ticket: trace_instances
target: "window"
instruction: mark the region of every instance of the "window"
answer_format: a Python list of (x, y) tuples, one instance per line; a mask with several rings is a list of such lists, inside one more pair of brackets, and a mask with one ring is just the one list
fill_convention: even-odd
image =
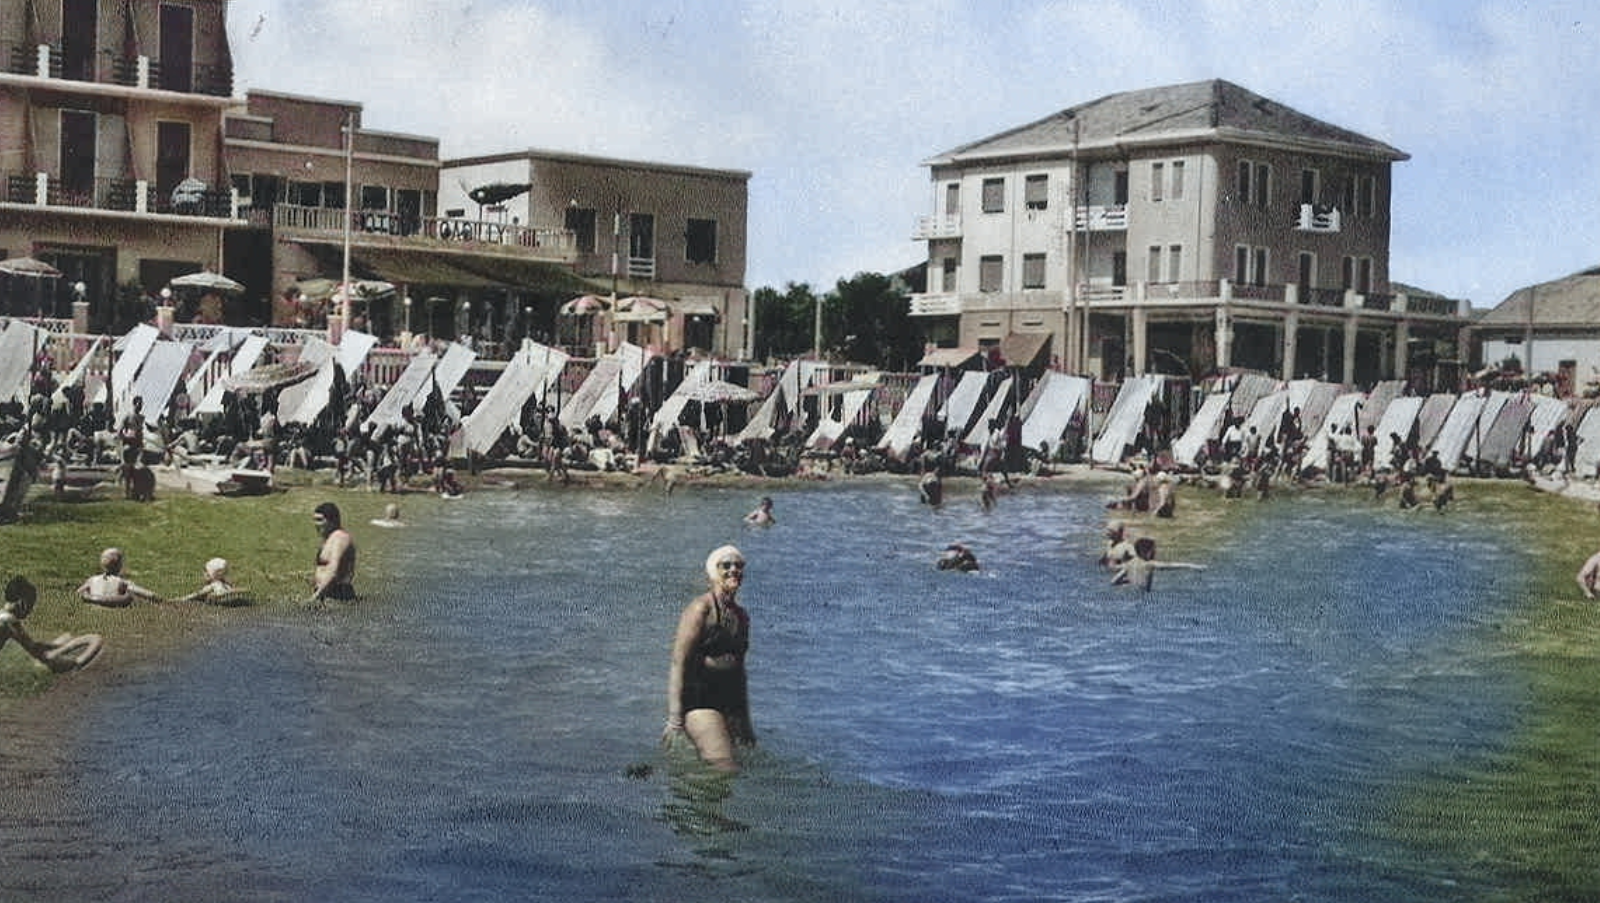
[(957, 292), (957, 262), (956, 258), (951, 257), (942, 259), (942, 292)]
[(1046, 210), (1048, 206), (1048, 175), (1041, 174), (1037, 175), (1030, 175), (1025, 178), (1025, 207), (1029, 210)]
[(1149, 198), (1153, 202), (1160, 202), (1163, 198), (1163, 184), (1165, 176), (1164, 163), (1154, 161), (1151, 165), (1151, 181)]
[(1356, 207), (1356, 179), (1352, 177), (1344, 180), (1341, 209), (1346, 216), (1355, 215)]
[(1346, 290), (1352, 289), (1354, 285), (1355, 272), (1354, 257), (1346, 256), (1341, 259), (1341, 289)]
[(1271, 183), (1271, 168), (1269, 164), (1257, 163), (1254, 167), (1254, 176), (1251, 201), (1256, 206), (1265, 208), (1270, 205)]
[(1357, 260), (1357, 274), (1356, 289), (1359, 293), (1368, 294), (1372, 291), (1372, 273), (1373, 263), (1370, 257), (1362, 257)]
[(1117, 205), (1127, 205), (1129, 198), (1129, 175), (1127, 170), (1119, 170), (1114, 173), (1113, 194), (1112, 204)]
[(1117, 286), (1127, 286), (1127, 253), (1123, 251), (1117, 251), (1112, 254), (1112, 285)]
[(653, 260), (655, 256), (654, 239), (654, 215), (647, 213), (631, 213), (629, 217), (628, 227), (629, 257), (636, 260)]
[(374, 211), (387, 211), (389, 207), (389, 189), (384, 186), (363, 185), (360, 190), (360, 209)]
[(1319, 202), (1320, 177), (1317, 169), (1301, 169), (1300, 178), (1300, 204), (1315, 204)]
[(70, 195), (86, 198), (93, 196), (97, 150), (97, 118), (95, 113), (76, 110), (60, 110), (60, 144), (59, 149), (61, 186)]
[(697, 264), (715, 264), (717, 256), (717, 225), (715, 220), (690, 218), (687, 222), (685, 237), (685, 258), (688, 263)]
[(1023, 255), (1022, 289), (1044, 289), (1046, 285), (1046, 255), (1042, 253), (1032, 253)]
[(329, 209), (342, 209), (346, 207), (345, 184), (341, 182), (323, 182), (321, 188), (321, 193), (323, 201), (322, 206)]
[(1153, 284), (1162, 282), (1161, 264), (1162, 260), (1162, 248), (1158, 246), (1150, 246), (1147, 251), (1147, 282)]
[(1310, 289), (1315, 283), (1316, 259), (1315, 254), (1308, 252), (1300, 252), (1298, 256), (1298, 283), (1302, 289)]
[(1004, 196), (1005, 183), (1003, 178), (983, 179), (982, 186), (982, 213), (1003, 213), (1005, 209)]
[(1269, 252), (1267, 248), (1258, 247), (1254, 249), (1253, 261), (1252, 282), (1255, 286), (1266, 286), (1269, 261)]
[(276, 204), (282, 195), (282, 181), (279, 177), (271, 175), (252, 174), (250, 178), (250, 185), (247, 193), (251, 200), (252, 206), (259, 208), (269, 208)]
[(1358, 197), (1358, 204), (1357, 211), (1359, 216), (1372, 217), (1376, 212), (1376, 179), (1371, 176), (1363, 176), (1360, 181), (1360, 193)]
[(1168, 261), (1167, 282), (1180, 282), (1182, 259), (1182, 245), (1171, 245), (1168, 249)]
[(1003, 255), (986, 255), (979, 258), (979, 292), (992, 293), (1001, 291), (1003, 286)]
[(1250, 248), (1245, 245), (1236, 245), (1235, 250), (1233, 281), (1235, 285), (1248, 285), (1250, 260)]
[(1171, 180), (1169, 196), (1171, 200), (1181, 200), (1184, 194), (1185, 168), (1185, 162), (1180, 160), (1171, 162), (1170, 170)]
[(1253, 164), (1247, 160), (1242, 160), (1238, 162), (1235, 192), (1235, 201), (1240, 204), (1250, 204)]
[(945, 199), (945, 209), (944, 211), (946, 215), (958, 215), (960, 212), (960, 185), (957, 181), (946, 184)]
[(290, 182), (288, 200), (290, 204), (308, 207), (321, 207), (322, 189), (321, 183), (311, 182)]
[(565, 212), (564, 229), (574, 233), (575, 249), (579, 254), (596, 254), (597, 237), (596, 232), (597, 214), (593, 208), (582, 208), (568, 207)]

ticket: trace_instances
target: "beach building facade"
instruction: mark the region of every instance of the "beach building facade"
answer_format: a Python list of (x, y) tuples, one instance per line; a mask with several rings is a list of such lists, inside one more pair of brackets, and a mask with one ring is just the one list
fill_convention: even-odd
[[(582, 334), (595, 344), (611, 347), (624, 340), (657, 350), (697, 349), (725, 356), (745, 357), (752, 346), (746, 275), (749, 172), (530, 149), (443, 161), (439, 185), (441, 210), (541, 235), (559, 231), (570, 241), (572, 271), (611, 307), (583, 325)], [(589, 316), (581, 311), (567, 311), (573, 317)]]
[(1600, 266), (1561, 278), (1519, 288), (1477, 320), (1472, 330), (1476, 352), (1474, 363), (1478, 366), (1496, 367), (1512, 359), (1528, 374), (1556, 373), (1562, 394), (1582, 393), (1600, 383)]
[(78, 319), (91, 332), (126, 329), (145, 307), (141, 295), (158, 289), (174, 277), (203, 270), (222, 271), (227, 235), (245, 224), (230, 186), (220, 138), (227, 109), (232, 105), (232, 61), (224, 28), (224, 0), (195, 0), (181, 4), (139, 0), (65, 0), (59, 3), (0, 0), (0, 257), (38, 259), (62, 274), (48, 281), (8, 278), (3, 302), (9, 315)]
[(1433, 295), (1398, 293), (1389, 273), (1391, 167), (1409, 156), (1392, 146), (1313, 118), (1221, 79), (1112, 94), (929, 158), (932, 212), (918, 217), (913, 238), (927, 242), (927, 287), (912, 299), (912, 315), (923, 320), (932, 343), (956, 348), (998, 346), (1013, 334), (1047, 335), (1053, 360), (1067, 370), (1107, 380), (1152, 373), (1199, 376), (1217, 369), (1250, 368), (1289, 378), (1312, 376), (1361, 385), (1394, 378), (1428, 380), (1435, 356), (1451, 355), (1466, 320), (1463, 303)]

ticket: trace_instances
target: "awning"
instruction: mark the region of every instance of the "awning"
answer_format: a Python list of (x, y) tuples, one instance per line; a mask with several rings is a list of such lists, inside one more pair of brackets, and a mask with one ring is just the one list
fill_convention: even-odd
[[(578, 294), (603, 290), (596, 284), (579, 276), (564, 264), (551, 261), (524, 259), (503, 255), (450, 252), (419, 248), (363, 247), (351, 249), (351, 268), (354, 279), (374, 279), (410, 286), (433, 286), (455, 288), (511, 288), (558, 293)], [(301, 245), (316, 258), (323, 272), (338, 272), (342, 267), (342, 251), (339, 246), (315, 241), (300, 241)]]
[(717, 306), (712, 302), (699, 299), (689, 299), (687, 300), (671, 302), (672, 307), (676, 313), (685, 316), (703, 316), (720, 317), (721, 313)]
[(1001, 355), (1009, 366), (1025, 368), (1037, 363), (1039, 357), (1049, 345), (1052, 337), (1052, 333), (1009, 333), (1001, 342), (999, 347)]
[(938, 348), (929, 352), (918, 362), (918, 366), (951, 368), (960, 366), (967, 363), (979, 354), (979, 349), (973, 348)]

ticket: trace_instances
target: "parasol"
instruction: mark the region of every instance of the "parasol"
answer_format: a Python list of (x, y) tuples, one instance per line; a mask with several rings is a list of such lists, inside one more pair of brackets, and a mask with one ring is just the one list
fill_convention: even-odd
[(610, 308), (610, 301), (597, 295), (587, 294), (572, 299), (560, 306), (559, 313), (568, 316), (583, 316), (592, 315), (604, 312)]
[(246, 289), (242, 284), (230, 278), (220, 274), (208, 271), (200, 271), (171, 279), (168, 284), (173, 287), (188, 288), (197, 288), (202, 290), (235, 294), (241, 293)]
[(0, 272), (9, 275), (39, 278), (54, 278), (62, 276), (62, 272), (49, 264), (31, 257), (0, 259)]
[(667, 318), (670, 308), (668, 302), (645, 296), (631, 296), (618, 301), (616, 307), (616, 320), (621, 321), (647, 321), (664, 322)]
[(754, 390), (721, 380), (708, 380), (685, 388), (681, 396), (687, 400), (708, 404), (748, 402), (759, 400), (762, 396)]
[(251, 394), (264, 392), (297, 383), (308, 378), (317, 372), (319, 368), (311, 363), (302, 361), (288, 364), (278, 363), (258, 366), (242, 373), (225, 377), (222, 382), (226, 388), (237, 393)]

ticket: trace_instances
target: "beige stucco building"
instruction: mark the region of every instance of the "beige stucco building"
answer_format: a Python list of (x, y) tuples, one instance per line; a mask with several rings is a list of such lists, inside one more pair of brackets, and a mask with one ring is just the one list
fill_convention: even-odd
[(1203, 374), (1215, 368), (1246, 367), (1291, 377), (1315, 376), (1359, 384), (1406, 376), (1429, 363), (1440, 340), (1452, 342), (1465, 321), (1456, 301), (1395, 293), (1389, 274), (1391, 167), (1408, 156), (1391, 146), (1310, 117), (1225, 81), (1215, 80), (1114, 94), (931, 157), (932, 214), (920, 217), (913, 236), (928, 245), (928, 292), (913, 297), (913, 310), (939, 344), (976, 347), (997, 344), (1013, 333), (1048, 334), (1054, 359), (1066, 369), (1106, 378), (1149, 372)]
[(141, 285), (147, 293), (160, 289), (171, 277), (204, 269), (221, 270), (225, 233), (244, 224), (230, 191), (219, 136), (232, 89), (232, 63), (223, 26), (224, 0), (194, 0), (181, 4), (139, 0), (63, 0), (59, 3), (0, 0), (0, 257), (35, 257), (54, 265), (65, 275), (34, 299), (40, 310), (14, 312), (70, 317), (79, 284), (91, 329), (112, 329), (136, 314), (126, 295)]
[(742, 358), (751, 346), (746, 286), (749, 172), (617, 159), (532, 149), (443, 161), (439, 183), (439, 209), (511, 227), (561, 232), (571, 237), (573, 271), (602, 294), (619, 298), (645, 296), (668, 302), (658, 316), (613, 321), (605, 326), (617, 337), (663, 348), (694, 348)]

